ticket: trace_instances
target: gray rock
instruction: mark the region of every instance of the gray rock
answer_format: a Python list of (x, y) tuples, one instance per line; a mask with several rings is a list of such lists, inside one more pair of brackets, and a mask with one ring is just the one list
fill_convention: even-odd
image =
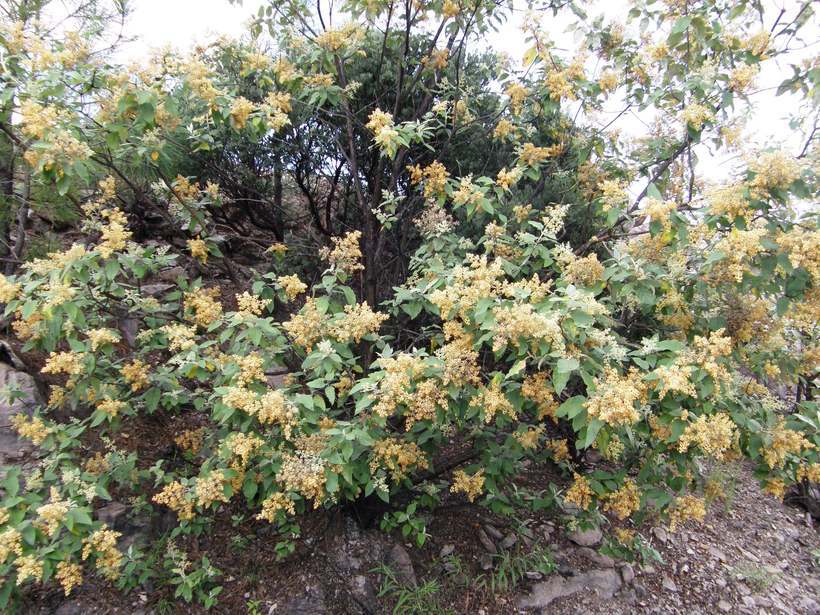
[(350, 590), (357, 603), (367, 611), (373, 613), (377, 612), (378, 608), (378, 601), (376, 589), (366, 575), (355, 575), (350, 579), (349, 584)]
[(620, 566), (619, 568), (622, 579), (625, 584), (630, 584), (634, 581), (635, 577), (635, 573), (633, 568), (630, 564), (626, 563)]
[(87, 607), (82, 604), (79, 600), (69, 600), (64, 602), (54, 611), (54, 615), (83, 615), (88, 612)]
[(602, 541), (602, 533), (600, 529), (595, 528), (584, 530), (578, 530), (571, 532), (568, 536), (569, 540), (580, 546), (589, 547), (597, 546)]
[(557, 599), (581, 592), (587, 595), (591, 592), (595, 594), (600, 598), (612, 598), (621, 586), (621, 580), (618, 574), (612, 569), (604, 570), (591, 570), (572, 577), (552, 576), (545, 581), (534, 585), (530, 594), (518, 600), (518, 606), (523, 609), (534, 608), (545, 608)]
[(104, 523), (113, 529), (120, 531), (124, 529), (127, 524), (127, 518), (128, 506), (119, 502), (114, 501), (103, 507), (97, 511), (97, 517), (100, 522)]
[(583, 547), (578, 549), (578, 553), (591, 562), (603, 568), (612, 568), (616, 565), (614, 559), (606, 555), (601, 554), (594, 550), (588, 547)]
[(18, 438), (17, 434), (11, 424), (12, 417), (17, 414), (32, 415), (37, 406), (42, 405), (43, 401), (38, 391), (35, 381), (29, 374), (18, 370), (6, 363), (0, 361), (0, 391), (7, 390), (19, 391), (22, 395), (13, 399), (8, 395), (0, 393), (0, 463), (10, 460), (17, 459), (28, 451), (32, 450), (32, 445), (26, 440)]
[(487, 534), (495, 540), (502, 540), (503, 536), (502, 532), (492, 525), (487, 523), (484, 523), (483, 527)]
[(495, 544), (486, 533), (483, 528), (479, 528), (478, 532), (478, 536), (479, 540), (486, 551), (494, 555), (497, 554), (497, 548)]
[(416, 585), (416, 577), (412, 562), (405, 548), (401, 544), (396, 544), (389, 552), (387, 556), (386, 563), (393, 571), (400, 584), (412, 586)]
[(175, 284), (161, 283), (156, 283), (154, 284), (148, 284), (141, 287), (142, 295), (145, 296), (158, 297), (169, 291), (174, 288), (175, 288)]
[(481, 569), (486, 571), (491, 570), (493, 566), (492, 557), (489, 553), (485, 553), (480, 556), (479, 561)]
[(290, 599), (279, 609), (275, 610), (276, 615), (322, 615), (329, 612), (325, 604), (325, 598), (321, 587), (317, 586), (307, 587), (304, 593)]
[(667, 532), (664, 528), (660, 527), (656, 527), (652, 529), (652, 533), (660, 542), (665, 543), (668, 541), (669, 537)]
[(678, 589), (674, 581), (668, 576), (664, 574), (662, 581), (662, 587), (667, 590), (673, 592), (677, 592)]
[(448, 544), (443, 546), (439, 554), (439, 557), (444, 558), (452, 554), (455, 550), (455, 546), (451, 544)]
[(501, 549), (509, 549), (516, 544), (517, 540), (517, 536), (511, 532), (504, 538), (500, 544)]
[(717, 605), (717, 608), (722, 612), (726, 613), (730, 612), (732, 607), (730, 603), (725, 600), (720, 600)]
[(541, 573), (537, 571), (527, 571), (525, 574), (526, 578), (532, 580), (541, 580), (543, 577), (542, 573)]

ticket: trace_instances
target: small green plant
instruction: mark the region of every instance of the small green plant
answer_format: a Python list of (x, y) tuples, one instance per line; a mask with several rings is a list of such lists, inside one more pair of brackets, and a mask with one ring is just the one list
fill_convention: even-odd
[(217, 601), (217, 597), (222, 591), (222, 586), (216, 585), (216, 579), (221, 575), (221, 571), (212, 566), (208, 558), (203, 556), (198, 565), (189, 561), (186, 554), (178, 549), (173, 542), (169, 541), (164, 564), (166, 570), (172, 575), (168, 582), (175, 587), (174, 598), (182, 598), (185, 602), (190, 603), (195, 600), (207, 610), (213, 607)]
[(745, 562), (737, 566), (733, 567), (731, 571), (733, 576), (749, 585), (755, 592), (761, 592), (771, 587), (778, 577), (777, 573), (768, 570), (761, 566), (749, 562)]
[(251, 599), (246, 602), (247, 615), (261, 615), (260, 606), (261, 608), (261, 601), (256, 599)]
[(389, 532), (397, 528), (401, 528), (402, 535), (406, 538), (412, 536), (416, 543), (419, 547), (423, 546), (429, 535), (427, 531), (426, 522), (424, 518), (416, 515), (418, 505), (418, 501), (412, 501), (404, 511), (397, 511), (386, 513), (383, 517), (380, 525), (382, 530)]
[(528, 553), (518, 553), (506, 552), (497, 556), (496, 569), (486, 577), (479, 577), (477, 585), (487, 587), (493, 594), (506, 593), (515, 589), (528, 572), (537, 572), (543, 575), (550, 575), (556, 568), (552, 555), (547, 548), (536, 547)]
[(418, 585), (412, 586), (405, 585), (400, 582), (391, 568), (385, 565), (381, 565), (371, 570), (382, 576), (378, 597), (387, 598), (394, 603), (391, 613), (395, 615), (426, 615), (430, 614), (443, 615), (454, 615), (454, 611), (441, 605), (438, 595), (441, 589), (441, 585), (437, 579), (431, 579)]

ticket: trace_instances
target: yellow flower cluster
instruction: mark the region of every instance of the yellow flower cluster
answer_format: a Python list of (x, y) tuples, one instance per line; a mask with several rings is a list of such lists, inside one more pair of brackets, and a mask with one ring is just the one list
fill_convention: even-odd
[(705, 517), (706, 512), (705, 501), (701, 498), (691, 495), (687, 495), (675, 498), (669, 512), (669, 529), (674, 532), (680, 524), (690, 520), (702, 522)]
[(625, 183), (621, 180), (605, 179), (601, 181), (599, 188), (601, 195), (601, 201), (602, 209), (605, 213), (612, 209), (618, 209), (625, 205), (628, 199), (628, 195)]
[(126, 229), (127, 220), (124, 213), (116, 207), (102, 212), (101, 215), (108, 220), (108, 223), (101, 228), (101, 243), (98, 244), (97, 248), (103, 258), (108, 258), (115, 252), (125, 248), (126, 242), (131, 236), (131, 232)]
[(636, 402), (642, 401), (646, 394), (646, 386), (642, 381), (638, 372), (633, 368), (624, 376), (619, 375), (613, 367), (609, 366), (605, 368), (603, 378), (595, 377), (595, 392), (583, 403), (589, 415), (615, 427), (634, 424), (641, 417), (635, 407)]
[(206, 328), (222, 317), (222, 306), (218, 299), (220, 292), (217, 286), (209, 289), (201, 288), (185, 293), (184, 300), (184, 307), (187, 311), (192, 312), (191, 320), (199, 327)]
[(187, 240), (187, 245), (192, 257), (198, 260), (201, 264), (205, 265), (207, 263), (208, 255), (208, 251), (206, 242), (200, 238)]
[(517, 303), (510, 306), (494, 308), (494, 314), (496, 322), (494, 330), (493, 351), (497, 352), (509, 344), (516, 346), (522, 339), (525, 347), (532, 342), (538, 342), (542, 340), (549, 342), (551, 351), (563, 352), (565, 347), (563, 334), (557, 314), (546, 315), (536, 311), (533, 305), (529, 303)]
[(23, 414), (18, 414), (12, 417), (11, 422), (14, 428), (18, 433), (22, 437), (30, 439), (36, 445), (41, 444), (49, 434), (50, 430), (40, 418), (35, 416), (30, 418)]
[(0, 274), (0, 303), (7, 303), (15, 299), (19, 293), (21, 288), (20, 283), (13, 283), (4, 275)]
[(27, 579), (41, 580), (43, 572), (43, 563), (37, 559), (35, 555), (30, 554), (24, 556), (18, 557), (15, 562), (17, 569), (17, 578), (16, 585), (22, 585)]
[(759, 72), (759, 66), (752, 64), (745, 64), (736, 68), (730, 73), (729, 84), (730, 88), (735, 91), (741, 93), (745, 92), (753, 83)]
[(680, 115), (682, 121), (690, 127), (697, 131), (701, 130), (705, 122), (710, 121), (715, 117), (711, 110), (700, 104), (696, 103), (691, 103), (686, 106)]
[(765, 228), (754, 228), (744, 231), (733, 227), (729, 233), (716, 244), (715, 249), (725, 255), (724, 259), (715, 263), (713, 274), (717, 281), (730, 281), (741, 282), (747, 265), (745, 261), (752, 258), (762, 251), (761, 240), (766, 236), (767, 232)]
[(352, 341), (356, 343), (360, 342), (363, 337), (372, 333), (377, 333), (382, 323), (388, 319), (388, 315), (380, 312), (374, 312), (367, 303), (359, 303), (355, 305), (345, 305), (344, 310), (344, 317), (333, 325), (331, 329), (331, 335), (343, 344)]
[(820, 231), (816, 230), (811, 231), (803, 229), (794, 229), (787, 233), (780, 234), (776, 241), (788, 254), (789, 261), (795, 268), (800, 267), (805, 268), (812, 277), (815, 286), (820, 286)]
[(588, 510), (592, 504), (594, 495), (587, 479), (578, 473), (574, 473), (574, 482), (564, 495), (564, 501), (575, 505), (584, 510)]
[(546, 372), (537, 372), (526, 376), (522, 384), (521, 393), (526, 399), (535, 403), (537, 407), (537, 418), (539, 421), (548, 417), (557, 423), (557, 419), (555, 413), (559, 405), (558, 401), (554, 395), (554, 391), (549, 381), (550, 375)]
[(622, 487), (615, 491), (606, 495), (604, 499), (604, 510), (613, 512), (618, 519), (624, 520), (632, 514), (640, 509), (640, 492), (636, 483), (630, 479), (626, 479)]
[(62, 561), (57, 564), (57, 568), (55, 576), (57, 580), (61, 585), (64, 591), (64, 595), (68, 597), (74, 588), (82, 584), (83, 580), (82, 573), (82, 568), (79, 564)]
[(677, 209), (677, 204), (672, 200), (663, 201), (653, 198), (649, 198), (645, 200), (644, 210), (652, 222), (660, 223), (665, 230), (669, 229), (671, 225), (669, 218), (670, 214)]
[(502, 390), (500, 384), (494, 381), (489, 387), (481, 387), (474, 397), (470, 400), (470, 407), (477, 408), (483, 412), (485, 423), (490, 424), (495, 418), (498, 413), (505, 415), (514, 420), (518, 417), (515, 409)]
[(723, 460), (726, 452), (732, 448), (736, 437), (736, 426), (728, 415), (724, 413), (719, 413), (711, 416), (703, 415), (699, 416), (694, 422), (687, 425), (678, 442), (678, 452), (686, 452), (693, 444), (698, 446), (704, 453), (718, 460)]
[(312, 499), (314, 503), (314, 508), (318, 508), (324, 498), (326, 478), (325, 472), (326, 462), (319, 456), (306, 451), (298, 451), (294, 454), (286, 453), (282, 455), (282, 466), (277, 476), (277, 480), (284, 484), (286, 491), (294, 491), (300, 494), (306, 499)]
[(278, 511), (284, 511), (292, 516), (296, 514), (294, 502), (285, 493), (277, 492), (267, 497), (262, 504), (262, 511), (255, 517), (260, 520), (265, 520), (271, 523), (275, 522)]
[(424, 372), (425, 366), (421, 358), (407, 353), (401, 353), (394, 356), (378, 358), (377, 365), (384, 373), (374, 394), (376, 401), (372, 412), (381, 417), (389, 417), (394, 413), (399, 405), (405, 405), (409, 407), (413, 406), (413, 397), (409, 390), (415, 377)]
[(568, 70), (550, 70), (546, 76), (546, 84), (550, 94), (550, 99), (559, 103), (562, 99), (575, 100), (576, 97)]
[(122, 562), (123, 557), (121, 552), (116, 548), (116, 543), (121, 534), (104, 527), (94, 532), (89, 538), (83, 541), (84, 546), (81, 559), (86, 560), (92, 553), (96, 553), (96, 568), (102, 572), (104, 576), (111, 580), (115, 580), (119, 574), (119, 568)]
[(789, 454), (799, 455), (803, 450), (811, 450), (815, 447), (811, 442), (807, 440), (803, 434), (797, 431), (790, 429), (785, 425), (785, 421), (781, 418), (774, 427), (769, 430), (767, 436), (768, 443), (763, 450), (763, 457), (766, 464), (772, 469), (782, 468), (785, 464), (786, 456)]
[(438, 409), (445, 409), (449, 406), (446, 390), (437, 379), (428, 379), (417, 383), (415, 390), (407, 402), (407, 409), (404, 414), (406, 430), (410, 430), (417, 421), (435, 421)]
[(111, 464), (107, 455), (104, 455), (100, 452), (96, 452), (94, 456), (86, 460), (83, 467), (86, 472), (95, 476), (101, 476), (111, 470)]
[(8, 527), (0, 533), (0, 565), (4, 564), (10, 555), (13, 554), (17, 555), (18, 557), (22, 555), (22, 537), (19, 531), (12, 527)]
[(255, 104), (243, 97), (239, 96), (232, 103), (230, 110), (230, 117), (235, 127), (240, 130), (244, 128), (250, 115), (255, 109)]
[(50, 496), (50, 502), (37, 508), (38, 519), (34, 523), (38, 528), (47, 533), (50, 537), (54, 537), (57, 533), (70, 508), (69, 501), (60, 499), (60, 495), (58, 491), (55, 487), (51, 487)]
[(83, 359), (83, 355), (70, 351), (68, 352), (52, 352), (49, 356), (44, 366), (40, 372), (44, 374), (59, 374), (63, 373), (73, 377), (80, 374), (84, 371)]
[(749, 208), (749, 204), (746, 196), (745, 187), (741, 184), (732, 184), (713, 190), (708, 194), (709, 204), (709, 209), (712, 214), (727, 217), (731, 220), (739, 216), (744, 217), (748, 214)]
[(564, 273), (564, 277), (568, 282), (585, 286), (591, 286), (603, 280), (604, 271), (604, 267), (598, 260), (597, 254), (593, 253), (585, 257), (573, 259), (566, 267)]
[(360, 261), (362, 256), (359, 243), (361, 238), (361, 231), (353, 231), (340, 238), (336, 237), (332, 239), (334, 245), (332, 249), (324, 248), (320, 251), (321, 258), (328, 261), (333, 269), (345, 272), (351, 274), (364, 268)]
[(242, 432), (235, 432), (228, 435), (225, 440), (225, 444), (227, 448), (232, 454), (240, 459), (242, 467), (246, 467), (248, 464), (252, 455), (264, 444), (263, 440), (254, 434), (249, 434)]
[(288, 300), (292, 300), (307, 290), (307, 285), (301, 281), (297, 274), (282, 276), (277, 277), (277, 282), (282, 288)]
[(179, 481), (175, 481), (168, 484), (159, 492), (152, 499), (155, 503), (167, 506), (176, 513), (180, 521), (186, 521), (194, 518), (193, 503), (187, 497), (187, 490)]
[(494, 139), (501, 140), (505, 139), (515, 131), (515, 127), (509, 120), (505, 119), (501, 119), (496, 125), (494, 129), (493, 134)]
[(545, 147), (541, 146), (536, 146), (532, 143), (528, 142), (522, 145), (519, 154), (519, 159), (525, 166), (532, 167), (536, 167), (549, 158), (554, 157), (561, 153), (564, 148), (563, 143)]
[(451, 493), (464, 493), (468, 500), (472, 502), (483, 493), (484, 489), (485, 478), (483, 468), (472, 475), (468, 475), (464, 470), (456, 470), (453, 474), (453, 482), (450, 488)]
[(398, 483), (405, 478), (414, 469), (428, 469), (428, 461), (424, 453), (415, 442), (402, 442), (395, 438), (386, 438), (376, 442), (372, 448), (373, 455), (370, 462), (370, 470), (374, 473), (380, 468), (385, 468), (390, 474), (394, 482)]
[(786, 489), (786, 484), (781, 478), (771, 478), (766, 481), (762, 490), (764, 493), (772, 496), (782, 501), (785, 495)]
[(91, 347), (93, 351), (95, 351), (102, 346), (109, 344), (115, 344), (121, 340), (120, 335), (116, 331), (105, 328), (100, 328), (98, 329), (92, 329), (87, 332), (88, 339), (91, 341)]
[(511, 83), (504, 92), (510, 99), (510, 107), (513, 115), (517, 115), (521, 113), (523, 105), (523, 103), (530, 94), (529, 89), (519, 83)]
[(439, 309), (442, 320), (449, 320), (454, 309), (463, 318), (467, 318), (471, 309), (483, 298), (494, 298), (498, 296), (503, 286), (501, 282), (504, 276), (502, 264), (499, 260), (488, 263), (486, 255), (480, 256), (471, 253), (468, 257), (468, 266), (459, 266), (455, 268), (449, 285), (445, 288), (434, 291), (430, 294), (429, 299)]
[(148, 365), (139, 359), (135, 359), (120, 368), (120, 373), (128, 384), (130, 384), (132, 392), (137, 392), (150, 386), (149, 373), (150, 369)]
[(283, 323), (283, 327), (293, 340), (297, 344), (308, 350), (311, 350), (315, 342), (323, 336), (324, 327), (326, 319), (324, 315), (320, 313), (315, 301), (312, 297), (308, 297), (302, 309), (289, 320)]
[(231, 355), (230, 359), (238, 365), (240, 371), (235, 378), (236, 385), (242, 387), (246, 386), (258, 381), (265, 382), (264, 359), (258, 352), (254, 352), (247, 355)]
[(200, 428), (186, 430), (177, 436), (176, 436), (174, 440), (178, 447), (183, 450), (188, 451), (193, 455), (197, 455), (202, 448), (206, 431), (205, 427), (198, 427)]
[(181, 324), (173, 324), (161, 327), (161, 331), (163, 331), (168, 338), (169, 342), (169, 350), (172, 352), (181, 352), (191, 349), (195, 344), (195, 340), (196, 330), (195, 326), (188, 326)]
[(238, 313), (244, 318), (248, 318), (261, 315), (262, 311), (271, 303), (271, 299), (262, 299), (245, 291), (241, 294), (236, 295)]
[(800, 165), (796, 159), (779, 151), (761, 153), (749, 162), (749, 170), (755, 174), (750, 183), (750, 188), (753, 196), (763, 199), (767, 197), (769, 192), (775, 190), (783, 190), (789, 187), (793, 181), (799, 178), (801, 171)]
[(290, 124), (290, 120), (287, 114), (292, 110), (291, 99), (291, 94), (287, 92), (270, 92), (265, 99), (265, 103), (261, 106), (261, 110), (265, 113), (267, 125), (271, 130), (278, 131)]
[(770, 33), (764, 30), (761, 30), (742, 41), (742, 47), (753, 55), (762, 57), (768, 48), (770, 41)]
[(127, 405), (124, 401), (111, 399), (112, 398), (105, 398), (96, 402), (96, 409), (102, 411), (114, 419)]
[(217, 502), (227, 502), (228, 498), (224, 492), (224, 487), (227, 481), (222, 470), (213, 470), (206, 475), (199, 477), (195, 480), (194, 487), (194, 494), (197, 505), (206, 508)]
[(453, 0), (445, 0), (442, 5), (441, 14), (448, 19), (457, 17), (460, 13), (461, 9), (458, 3)]
[(658, 392), (658, 398), (663, 399), (668, 392), (675, 392), (683, 395), (693, 397), (697, 395), (693, 384), (689, 379), (694, 368), (690, 366), (676, 364), (668, 366), (660, 366), (655, 369), (653, 373), (659, 377), (657, 384)]
[(512, 435), (524, 450), (532, 450), (536, 448), (540, 438), (544, 432), (544, 426), (542, 425), (537, 426), (537, 427), (520, 432), (516, 432)]
[(546, 442), (546, 448), (550, 450), (554, 462), (557, 463), (570, 459), (570, 454), (568, 444), (566, 439), (551, 439)]

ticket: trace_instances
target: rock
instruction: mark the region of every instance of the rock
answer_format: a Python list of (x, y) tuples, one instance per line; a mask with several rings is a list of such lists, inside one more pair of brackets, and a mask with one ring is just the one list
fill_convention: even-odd
[(517, 540), (517, 536), (515, 534), (511, 533), (504, 538), (500, 544), (501, 549), (505, 550), (509, 549), (516, 544)]
[(717, 608), (722, 612), (726, 613), (730, 612), (732, 607), (730, 603), (725, 600), (720, 600), (717, 605)]
[[(27, 441), (19, 438), (11, 423), (12, 416), (19, 414), (32, 415), (36, 407), (43, 403), (34, 380), (29, 374), (18, 370), (8, 363), (0, 362), (0, 391), (6, 387), (19, 391), (23, 395), (10, 399), (6, 394), (0, 394), (0, 465), (8, 460), (17, 459), (30, 450), (32, 445)], [(6, 350), (5, 355), (11, 351)]]
[(141, 287), (142, 295), (145, 296), (157, 297), (175, 288), (175, 284), (159, 283), (154, 284), (148, 284)]
[(597, 546), (602, 541), (602, 533), (600, 529), (595, 528), (584, 530), (578, 530), (571, 532), (568, 536), (569, 540), (580, 546), (589, 547)]
[(320, 615), (328, 613), (323, 592), (319, 586), (313, 586), (307, 588), (304, 593), (290, 599), (280, 608), (275, 609), (275, 615)]
[(375, 613), (378, 609), (378, 602), (377, 593), (371, 581), (364, 575), (355, 575), (350, 579), (349, 584), (351, 593), (358, 604), (367, 612)]
[(589, 448), (585, 454), (586, 460), (590, 463), (595, 464), (601, 462), (603, 458), (601, 453), (594, 449)]
[(634, 590), (639, 598), (643, 598), (647, 595), (647, 591), (644, 585), (638, 582), (634, 582)]
[(709, 553), (718, 560), (722, 562), (727, 562), (727, 557), (724, 552), (717, 548), (709, 544), (708, 549)]
[(532, 580), (539, 580), (543, 578), (543, 577), (542, 573), (535, 571), (526, 571), (525, 574), (526, 578)]
[(668, 533), (664, 528), (660, 527), (656, 527), (652, 529), (652, 533), (657, 539), (663, 543), (666, 543), (669, 539)]
[(484, 523), (483, 527), (487, 534), (495, 540), (498, 541), (503, 539), (503, 535), (502, 532), (492, 525), (487, 523)]
[(662, 581), (662, 587), (667, 590), (673, 592), (677, 592), (678, 589), (674, 581), (668, 576), (664, 574)]
[(612, 598), (621, 586), (620, 576), (612, 569), (605, 570), (591, 570), (569, 578), (558, 576), (552, 576), (545, 581), (534, 585), (530, 594), (519, 599), (518, 606), (523, 609), (532, 608), (545, 608), (557, 599), (581, 592), (586, 596), (593, 591), (599, 598)]
[(497, 553), (497, 548), (495, 544), (483, 529), (479, 528), (478, 532), (478, 536), (479, 540), (486, 551), (494, 555)]
[(54, 611), (53, 615), (83, 615), (88, 612), (87, 607), (82, 604), (79, 600), (70, 600), (65, 602), (64, 602)]
[(163, 282), (169, 282), (176, 283), (177, 278), (181, 277), (185, 278), (188, 277), (186, 272), (184, 268), (180, 266), (176, 266), (159, 272), (156, 277), (159, 280)]
[(811, 613), (820, 613), (820, 605), (817, 601), (810, 597), (804, 596), (799, 599), (800, 612)]
[(405, 548), (401, 544), (397, 544), (388, 552), (386, 563), (393, 571), (398, 582), (404, 585), (416, 586), (416, 578), (412, 562)]
[(484, 553), (480, 556), (479, 561), (481, 569), (487, 571), (492, 569), (493, 565), (492, 561), (492, 557), (489, 553)]
[(103, 507), (97, 511), (97, 517), (99, 521), (106, 524), (112, 529), (119, 530), (123, 530), (127, 523), (127, 518), (128, 506), (119, 502), (114, 501)]
[(603, 568), (613, 568), (615, 565), (615, 561), (611, 557), (599, 553), (593, 549), (587, 547), (583, 547), (577, 550), (579, 554), (589, 561)]
[(630, 564), (626, 563), (619, 566), (621, 577), (624, 583), (628, 585), (634, 581), (635, 577), (635, 573), (633, 568)]
[(756, 606), (756, 602), (754, 597), (750, 596), (742, 596), (742, 601), (744, 605), (745, 606), (749, 608), (753, 608)]
[(450, 555), (454, 552), (455, 548), (455, 546), (451, 544), (448, 544), (443, 546), (439, 554), (439, 558), (444, 558)]

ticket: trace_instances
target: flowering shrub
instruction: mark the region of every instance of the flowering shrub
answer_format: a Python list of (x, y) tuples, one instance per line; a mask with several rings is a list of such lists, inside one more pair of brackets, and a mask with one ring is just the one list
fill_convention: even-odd
[[(345, 82), (343, 61), (365, 40), (353, 25), (296, 41), (282, 34), (285, 51), (277, 60), (245, 48), (241, 74), (258, 79), (261, 103), (238, 95), (200, 59), (171, 56), (131, 74), (98, 62), (80, 39), (50, 44), (23, 23), (5, 27), (0, 42), (21, 103), (19, 124), (5, 126), (25, 152), (26, 174), (77, 203), (83, 213), (84, 238), (68, 248), (25, 262), (16, 274), (0, 278), (0, 299), (22, 348), (45, 356), (39, 373), (51, 383), (49, 401), (33, 415), (14, 418), (15, 430), (47, 453), (35, 472), (8, 471), (0, 511), (0, 573), (4, 603), (22, 585), (55, 580), (68, 595), (92, 570), (115, 581), (140, 554), (120, 552), (117, 533), (95, 519), (94, 509), (115, 490), (141, 505), (175, 512), (178, 534), (197, 533), (236, 502), (289, 534), (307, 511), (378, 498), (412, 512), (399, 515), (422, 543), (426, 534), (413, 513), (446, 497), (461, 497), (505, 514), (519, 504), (509, 487), (525, 460), (551, 462), (567, 483), (547, 485), (530, 500), (533, 506), (572, 505), (593, 520), (663, 515), (672, 528), (705, 515), (703, 459), (751, 458), (767, 491), (781, 498), (789, 484), (820, 479), (817, 404), (803, 398), (788, 412), (766, 385), (801, 383), (809, 391), (818, 356), (820, 237), (815, 216), (798, 214), (816, 194), (816, 164), (778, 151), (761, 152), (724, 186), (701, 187), (692, 164), (692, 146), (704, 142), (723, 143), (733, 104), (756, 76), (759, 64), (803, 23), (802, 16), (775, 34), (752, 32), (751, 9), (736, 11), (735, 30), (717, 28), (718, 3), (701, 3), (683, 15), (672, 1), (664, 14), (637, 3), (630, 17), (655, 25), (640, 42), (616, 26), (591, 25), (584, 41), (607, 68), (591, 75), (584, 55), (559, 58), (534, 20), (527, 20), (529, 78), (520, 82), (507, 74), (489, 138), (509, 143), (509, 158), (495, 176), (462, 175), (412, 148), (476, 120), (468, 100), (442, 80), (458, 33), (475, 34), (499, 9), (448, 2), (424, 7), (449, 33), (449, 45), (428, 53), (415, 69), (431, 98), (429, 110), (407, 120), (374, 107), (366, 118), (352, 116), (356, 85)], [(384, 186), (366, 209), (362, 228), (337, 235), (321, 251), (322, 267), (312, 285), (292, 267), (287, 242), (274, 245), (245, 288), (230, 292), (204, 274), (206, 266), (223, 259), (213, 217), (225, 199), (220, 187), (176, 172), (173, 143), (183, 135), (196, 151), (213, 148), (224, 131), (259, 141), (331, 109), (345, 117), (377, 159), (404, 179), (388, 189), (425, 204), (413, 221), (420, 237), (404, 280), (378, 305), (368, 293), (378, 236), (400, 218), (398, 209), (373, 214), (390, 199)], [(682, 134), (658, 134), (626, 151), (594, 130), (573, 132), (568, 123), (548, 138), (528, 130), (541, 115), (577, 99), (589, 113), (616, 92), (637, 108), (653, 107), (677, 120)], [(140, 419), (154, 415), (191, 419), (173, 442), (185, 464), (162, 458), (148, 468), (119, 435)], [(156, 198), (180, 242), (137, 241), (123, 203)], [(547, 178), (564, 174), (561, 158), (578, 155), (573, 188), (559, 204), (538, 201)], [(571, 245), (565, 221), (581, 208), (598, 225), (598, 233)], [(143, 165), (157, 181), (148, 197), (137, 191), (127, 169)], [(787, 89), (816, 88), (818, 68), (797, 66)], [(156, 288), (156, 276), (182, 263), (202, 275), (178, 276), (171, 288)], [(386, 6), (352, 3), (349, 9), (375, 21)], [(69, 77), (90, 87), (82, 96), (53, 88)], [(583, 452), (594, 447), (608, 462), (588, 473)], [(270, 374), (287, 368), (285, 383), (275, 385)], [(353, 167), (352, 191), (367, 193)], [(273, 3), (274, 14), (288, 14), (289, 4)], [(351, 142), (348, 164), (362, 154)], [(682, 75), (677, 63), (684, 59), (694, 64)]]

